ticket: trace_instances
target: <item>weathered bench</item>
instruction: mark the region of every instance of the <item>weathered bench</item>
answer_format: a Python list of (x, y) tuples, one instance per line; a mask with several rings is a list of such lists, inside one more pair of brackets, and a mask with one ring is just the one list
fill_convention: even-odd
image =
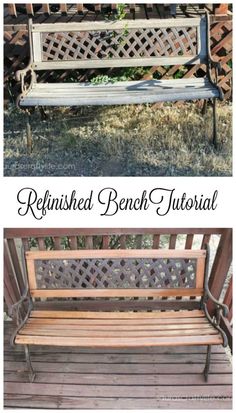
[[(16, 77), (21, 83), (21, 93), (17, 100), (18, 104), (21, 108), (55, 106), (112, 105), (152, 103), (158, 102), (203, 99), (205, 108), (208, 101), (213, 105), (213, 141), (216, 145), (217, 137), (216, 112), (216, 98), (223, 99), (223, 94), (217, 83), (217, 73), (220, 67), (218, 62), (213, 61), (210, 49), (210, 29), (208, 13), (200, 17), (190, 18), (137, 20), (133, 21), (110, 21), (79, 23), (49, 23), (35, 24), (29, 19), (30, 62), (26, 68), (17, 72)], [(180, 79), (149, 80), (109, 82), (105, 84), (98, 84), (74, 82), (50, 83), (37, 82), (37, 71), (71, 70), (105, 68), (151, 66), (192, 65), (207, 64), (207, 75), (203, 77), (188, 77)], [(32, 144), (31, 129), (28, 117), (27, 124), (27, 142), (30, 150)], [(25, 80), (28, 74), (31, 78), (29, 84)], [(215, 75), (213, 80), (211, 69), (215, 69)]]
[[(208, 266), (209, 256), (205, 250), (82, 250), (78, 251), (64, 250), (62, 251), (34, 251), (26, 252), (26, 258), (28, 279), (26, 291), (19, 302), (13, 306), (12, 311), (16, 318), (18, 326), (12, 337), (12, 343), (24, 345), (30, 380), (34, 379), (35, 375), (30, 360), (29, 345), (71, 346), (101, 348), (121, 348), (152, 346), (186, 346), (207, 345), (207, 354), (204, 375), (206, 381), (209, 373), (211, 345), (227, 344), (227, 337), (219, 325), (222, 313), (227, 315), (227, 307), (214, 299), (208, 288)], [(81, 307), (85, 298), (94, 299), (98, 307), (101, 296), (115, 300), (116, 307), (120, 305), (118, 298), (130, 299), (131, 310), (140, 298), (142, 310), (130, 311), (83, 311)], [(38, 300), (53, 299), (66, 299), (69, 308), (62, 310), (62, 302), (51, 301), (49, 309), (37, 308)], [(207, 309), (207, 300), (212, 301), (215, 306), (215, 315), (211, 317)], [(154, 301), (154, 311), (146, 310), (150, 298)], [(74, 310), (75, 298), (79, 308)], [(156, 311), (159, 307), (163, 311)]]

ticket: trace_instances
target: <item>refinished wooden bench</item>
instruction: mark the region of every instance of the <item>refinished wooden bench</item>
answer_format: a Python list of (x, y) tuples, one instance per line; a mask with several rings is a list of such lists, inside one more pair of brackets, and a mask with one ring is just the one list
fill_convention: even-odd
[[(48, 23), (34, 24), (30, 18), (29, 24), (30, 62), (25, 69), (17, 71), (16, 76), (17, 80), (21, 82), (21, 93), (16, 101), (21, 108), (56, 106), (111, 105), (153, 103), (159, 102), (204, 99), (204, 109), (209, 101), (213, 107), (213, 141), (216, 145), (217, 137), (216, 104), (216, 98), (224, 99), (216, 77), (221, 64), (214, 61), (211, 55), (210, 44), (210, 27), (208, 13), (200, 17), (188, 18), (138, 20), (108, 21), (65, 23)], [(37, 72), (41, 71), (70, 70), (76, 71), (82, 69), (153, 66), (196, 65), (205, 63), (207, 67), (207, 75), (203, 77), (188, 77), (180, 79), (125, 81), (109, 81), (104, 84), (100, 84), (73, 82), (55, 83), (37, 82)], [(32, 144), (32, 138), (29, 115), (27, 121), (27, 143), (30, 151)], [(212, 69), (216, 71), (212, 77)]]
[[(186, 346), (207, 345), (207, 354), (204, 375), (207, 382), (210, 363), (211, 345), (227, 344), (227, 337), (219, 325), (221, 316), (227, 314), (227, 307), (216, 300), (208, 289), (208, 266), (209, 256), (205, 250), (64, 250), (62, 251), (34, 251), (26, 252), (27, 275), (27, 288), (20, 301), (13, 306), (12, 313), (16, 318), (18, 326), (12, 337), (12, 344), (24, 345), (30, 380), (33, 381), (35, 376), (30, 359), (29, 345), (69, 346), (103, 348), (123, 348), (151, 346)], [(142, 299), (141, 304), (142, 310), (130, 311), (83, 311), (80, 307), (84, 299), (96, 300), (98, 306), (100, 297), (112, 299), (119, 306), (118, 298), (130, 299), (130, 306), (132, 310), (132, 299)], [(59, 299), (66, 299), (69, 307), (62, 310), (55, 301), (49, 301), (50, 309), (37, 308), (38, 300)], [(212, 300), (215, 306), (215, 313), (213, 317), (207, 311), (207, 300)], [(154, 299), (156, 308), (152, 311), (147, 310), (148, 299)], [(79, 307), (74, 311), (75, 300)], [(163, 311), (156, 311), (159, 307)]]

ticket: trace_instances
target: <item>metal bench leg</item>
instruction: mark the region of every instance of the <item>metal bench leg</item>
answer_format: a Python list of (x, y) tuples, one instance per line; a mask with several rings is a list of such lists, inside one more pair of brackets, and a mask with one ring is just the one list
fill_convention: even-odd
[(216, 98), (214, 98), (213, 101), (213, 145), (214, 145), (216, 149), (217, 147), (217, 117), (216, 108), (217, 110), (216, 103)]
[(208, 101), (209, 100), (205, 99), (204, 100), (203, 106), (201, 111), (202, 115), (206, 115), (208, 103)]
[(30, 115), (31, 114), (27, 113), (27, 119), (26, 128), (27, 144), (27, 150), (30, 155), (32, 151), (32, 133), (30, 121)]
[(206, 383), (208, 381), (208, 377), (210, 365), (211, 353), (211, 345), (208, 345), (207, 347), (207, 351), (206, 360), (205, 367), (203, 372), (205, 379)]
[(29, 346), (27, 345), (24, 346), (25, 350), (25, 355), (27, 367), (28, 367), (29, 377), (30, 382), (33, 382), (35, 378), (35, 374), (32, 366), (30, 357)]

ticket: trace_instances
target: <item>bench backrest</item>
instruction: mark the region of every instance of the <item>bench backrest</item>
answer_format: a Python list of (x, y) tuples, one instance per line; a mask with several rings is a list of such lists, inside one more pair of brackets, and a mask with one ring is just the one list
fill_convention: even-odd
[(29, 288), (31, 296), (44, 298), (57, 297), (155, 297), (203, 296), (206, 250), (64, 250), (62, 251), (32, 251), (26, 252), (26, 258)]
[(56, 69), (86, 69), (90, 68), (148, 66), (198, 64), (207, 62), (209, 24), (207, 15), (192, 18), (158, 19), (143, 20), (145, 19), (115, 21), (99, 21), (67, 23), (50, 23), (34, 24), (30, 18), (29, 23), (29, 32), (31, 56), (31, 62), (35, 70)]

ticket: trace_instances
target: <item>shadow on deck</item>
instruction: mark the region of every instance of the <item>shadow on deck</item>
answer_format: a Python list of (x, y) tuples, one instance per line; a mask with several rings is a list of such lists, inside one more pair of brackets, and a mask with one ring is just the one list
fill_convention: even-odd
[(209, 382), (205, 383), (202, 374), (205, 362), (206, 346), (196, 347), (188, 347), (123, 350), (102, 350), (56, 347), (33, 347), (31, 351), (32, 361), (36, 374), (36, 378), (33, 384), (29, 383), (22, 348), (18, 346), (11, 348), (9, 342), (12, 326), (12, 322), (5, 322), (5, 357), (4, 372), (5, 408), (42, 408), (87, 409), (232, 409), (232, 367), (222, 346), (213, 346), (211, 367), (210, 371)]

